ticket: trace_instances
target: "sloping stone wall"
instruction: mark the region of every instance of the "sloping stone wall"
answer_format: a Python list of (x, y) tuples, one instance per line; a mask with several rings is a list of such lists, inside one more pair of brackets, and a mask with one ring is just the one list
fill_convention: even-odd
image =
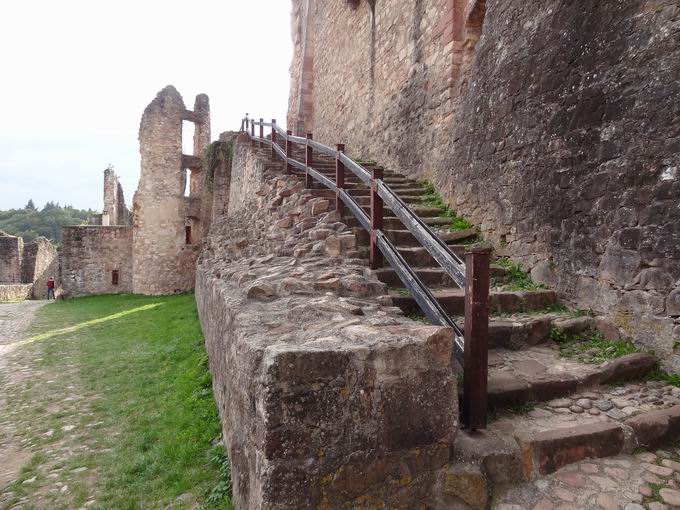
[(432, 507), (436, 499), (434, 488), (443, 475), (457, 427), (456, 379), (451, 369), (452, 341), (450, 330), (409, 322), (398, 309), (380, 306), (377, 299), (386, 288), (367, 271), (364, 261), (351, 258), (356, 241), (336, 212), (329, 212), (329, 201), (311, 196), (301, 179), (281, 174), (281, 165), (256, 157), (245, 142), (236, 145), (231, 184), (239, 183), (242, 199), (229, 201), (229, 215), (214, 222), (197, 267), (196, 296), (208, 352), (215, 391), (232, 468), (235, 507), (245, 509), (350, 508), (386, 505), (392, 508)]
[[(312, 2), (316, 45), (313, 55), (313, 128), (315, 138), (326, 143), (346, 143), (349, 153), (376, 160), (403, 173), (432, 179), (457, 211), (469, 217), (500, 252), (521, 262), (537, 281), (553, 285), (576, 306), (609, 316), (640, 345), (655, 349), (667, 369), (680, 370), (680, 238), (680, 144), (678, 98), (680, 94), (680, 46), (676, 45), (680, 7), (673, 0), (633, 0), (625, 2), (509, 0), (401, 0), (360, 2)], [(303, 0), (294, 1), (293, 27), (303, 26)], [(291, 83), (301, 83), (301, 49), (297, 48)], [(294, 108), (290, 109), (289, 124), (297, 120)]]
[(35, 299), (45, 299), (47, 290), (47, 280), (52, 276), (55, 280), (55, 294), (59, 294), (61, 284), (61, 280), (59, 254), (57, 248), (47, 239), (43, 237), (39, 237), (31, 243), (25, 244), (24, 255), (23, 274), (22, 281), (26, 283), (33, 282), (33, 290), (32, 297)]
[[(122, 293), (132, 292), (132, 227), (122, 226), (79, 226), (63, 228), (62, 269), (62, 284), (64, 297), (74, 297), (86, 295)], [(118, 271), (118, 285), (113, 284), (113, 271)]]

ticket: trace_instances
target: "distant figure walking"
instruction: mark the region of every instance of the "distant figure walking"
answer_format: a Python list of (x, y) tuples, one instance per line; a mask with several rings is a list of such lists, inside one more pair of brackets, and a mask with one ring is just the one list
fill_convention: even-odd
[(49, 277), (48, 281), (47, 282), (47, 300), (54, 299), (55, 299), (55, 294), (54, 290), (55, 286), (55, 282), (54, 277)]

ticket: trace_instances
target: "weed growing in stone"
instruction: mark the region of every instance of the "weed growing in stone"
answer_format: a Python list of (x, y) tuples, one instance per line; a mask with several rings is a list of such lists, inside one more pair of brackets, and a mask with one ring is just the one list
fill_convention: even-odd
[(449, 226), (449, 230), (454, 231), (465, 230), (473, 228), (473, 225), (465, 218), (459, 215), (444, 202), (443, 198), (435, 189), (433, 184), (428, 181), (421, 181), (421, 184), (424, 188), (426, 192), (422, 199), (422, 203), (427, 206), (441, 209), (441, 217), (450, 218), (451, 222)]
[(671, 385), (676, 387), (680, 387), (680, 374), (670, 374), (661, 368), (662, 367), (657, 366), (654, 370), (650, 371), (644, 379), (655, 381), (660, 381), (667, 385)]
[(532, 281), (530, 275), (522, 269), (519, 264), (505, 257), (502, 257), (495, 260), (493, 263), (505, 268), (506, 271), (507, 285), (504, 286), (509, 290), (529, 290), (544, 289), (547, 287), (542, 284), (537, 284)]
[(580, 334), (568, 335), (563, 331), (553, 327), (550, 333), (550, 338), (558, 344), (560, 349), (560, 354), (565, 357), (572, 358), (584, 363), (597, 364), (641, 351), (631, 342), (623, 339), (615, 340), (607, 340), (600, 332), (588, 330)]

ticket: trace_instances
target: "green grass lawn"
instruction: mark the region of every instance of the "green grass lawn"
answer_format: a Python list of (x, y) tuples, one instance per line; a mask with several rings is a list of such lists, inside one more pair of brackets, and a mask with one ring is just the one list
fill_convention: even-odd
[[(97, 447), (68, 461), (67, 470), (77, 465), (86, 467), (96, 474), (96, 509), (134, 509), (163, 508), (182, 494), (190, 493), (195, 497), (190, 503), (175, 503), (174, 508), (188, 508), (198, 504), (202, 508), (231, 508), (229, 468), (221, 446), (212, 446), (221, 431), (199, 322), (193, 295), (154, 297), (120, 295), (92, 297), (61, 301), (41, 309), (32, 330), (34, 344), (42, 344), (41, 370), (58, 375), (67, 359), (74, 366), (85, 393), (94, 396), (89, 403), (90, 416), (87, 422), (98, 424), (86, 432), (89, 441)], [(71, 504), (82, 504), (93, 495), (83, 489), (80, 497), (76, 494)]]

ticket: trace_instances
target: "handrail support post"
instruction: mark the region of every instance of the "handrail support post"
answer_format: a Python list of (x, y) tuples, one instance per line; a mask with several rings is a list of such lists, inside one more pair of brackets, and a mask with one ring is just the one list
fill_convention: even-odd
[(284, 166), (286, 174), (292, 174), (293, 172), (292, 165), (288, 162), (292, 157), (292, 142), (289, 138), (293, 135), (291, 129), (286, 131), (285, 151), (286, 157), (285, 166)]
[(305, 162), (306, 168), (305, 172), (306, 176), (305, 181), (305, 186), (308, 190), (313, 188), (313, 179), (308, 170), (308, 168), (313, 167), (313, 149), (309, 142), (309, 141), (313, 139), (313, 133), (307, 133), (306, 137), (308, 142), (305, 148)]
[(259, 122), (260, 122), (259, 129), (259, 139), (260, 137), (259, 144), (259, 148), (261, 149), (263, 148), (264, 130), (264, 125), (263, 127), (264, 119), (260, 117)]
[(370, 253), (370, 265), (371, 269), (377, 269), (383, 267), (383, 255), (377, 244), (377, 231), (383, 230), (383, 211), (384, 207), (382, 198), (378, 195), (378, 181), (383, 179), (384, 171), (382, 167), (374, 167), (372, 169), (370, 210), (371, 214)]
[(336, 209), (342, 217), (345, 211), (345, 205), (341, 198), (341, 194), (345, 186), (345, 166), (340, 157), (340, 153), (344, 153), (345, 149), (345, 144), (337, 144), (336, 148), (338, 152), (336, 155), (336, 162), (335, 160), (336, 168)]
[(276, 160), (276, 155), (275, 146), (277, 143), (277, 133), (275, 128), (276, 124), (276, 119), (272, 119), (271, 136), (271, 143), (272, 141), (271, 150), (271, 158), (272, 160)]
[(491, 251), (489, 247), (482, 246), (469, 250), (466, 254), (465, 313), (464, 344), (464, 372), (462, 412), (462, 420), (468, 429), (472, 430), (485, 429), (487, 424), (487, 388), (488, 366), (489, 318), (490, 260)]
[(254, 119), (252, 120), (251, 121), (251, 148), (254, 149), (255, 147), (255, 123)]

